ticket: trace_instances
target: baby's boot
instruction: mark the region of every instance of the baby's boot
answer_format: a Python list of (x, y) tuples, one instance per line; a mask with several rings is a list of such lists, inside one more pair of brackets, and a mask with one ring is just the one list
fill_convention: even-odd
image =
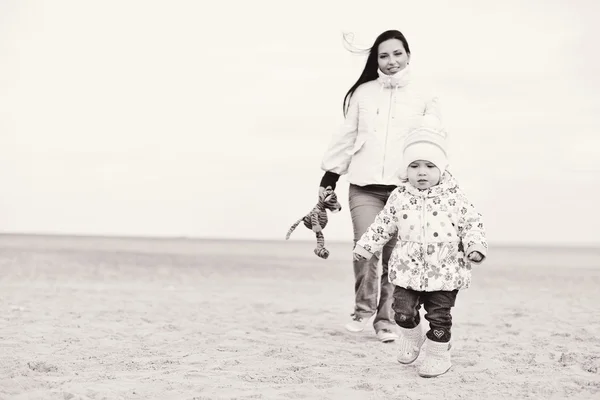
[(418, 374), (422, 377), (426, 377), (426, 378), (439, 376), (447, 372), (451, 366), (451, 356), (450, 352), (451, 346), (451, 342), (435, 342), (427, 338), (425, 350), (425, 357), (421, 365), (418, 370)]
[(415, 361), (419, 356), (421, 347), (425, 341), (425, 335), (420, 324), (417, 327), (410, 329), (399, 327), (401, 335), (398, 341), (399, 343), (399, 350), (397, 358), (398, 362), (404, 364), (409, 364)]

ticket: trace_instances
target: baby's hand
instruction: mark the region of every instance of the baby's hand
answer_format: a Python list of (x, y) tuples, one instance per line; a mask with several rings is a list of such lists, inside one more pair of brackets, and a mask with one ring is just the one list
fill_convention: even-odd
[(473, 261), (474, 262), (481, 262), (483, 258), (483, 255), (477, 251), (472, 251), (468, 256), (469, 260)]
[(365, 261), (366, 259), (365, 257), (359, 254), (355, 253), (353, 253), (353, 259), (356, 261)]

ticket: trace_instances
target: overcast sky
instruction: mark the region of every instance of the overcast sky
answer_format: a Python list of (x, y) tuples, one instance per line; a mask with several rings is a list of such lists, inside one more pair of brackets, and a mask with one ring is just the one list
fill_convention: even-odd
[[(376, 7), (364, 1), (233, 1), (225, 2), (121, 0), (100, 1), (62, 0), (46, 1), (2, 0), (0, 10), (0, 232), (283, 239), (290, 225), (314, 206), (320, 177), (320, 160), (331, 135), (340, 128), (343, 95), (359, 76), (366, 58), (348, 52), (342, 44), (342, 32), (353, 32), (356, 47), (368, 47), (382, 30), (399, 29), (407, 36), (412, 52), (411, 70), (436, 86), (450, 138), (450, 168), (485, 218), (490, 242), (542, 244), (600, 244), (600, 58), (598, 50), (600, 3), (593, 1), (378, 1)], [(347, 203), (347, 181), (342, 177), (337, 191), (345, 210), (332, 216), (324, 234), (327, 240), (352, 240), (352, 231)], [(312, 239), (312, 233), (300, 226), (291, 239)]]

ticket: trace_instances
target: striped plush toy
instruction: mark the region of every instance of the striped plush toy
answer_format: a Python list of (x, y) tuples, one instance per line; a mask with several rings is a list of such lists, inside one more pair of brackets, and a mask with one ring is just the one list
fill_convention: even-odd
[(316, 255), (323, 259), (327, 259), (329, 255), (329, 251), (324, 246), (324, 236), (322, 231), (326, 226), (328, 222), (328, 218), (326, 210), (330, 210), (332, 212), (339, 212), (342, 208), (332, 187), (328, 187), (320, 193), (318, 203), (308, 214), (301, 218), (292, 225), (288, 231), (285, 239), (288, 240), (291, 234), (300, 223), (303, 222), (305, 226), (315, 232), (317, 241), (317, 246), (314, 251)]

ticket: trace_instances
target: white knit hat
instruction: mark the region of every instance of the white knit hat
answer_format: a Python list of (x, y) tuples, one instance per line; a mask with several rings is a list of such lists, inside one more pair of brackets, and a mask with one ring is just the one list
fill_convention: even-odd
[(404, 148), (403, 161), (400, 173), (401, 178), (406, 179), (408, 167), (415, 161), (420, 160), (428, 161), (436, 165), (442, 176), (448, 166), (448, 161), (446, 149), (446, 140), (447, 134), (444, 130), (440, 130), (422, 127), (411, 132), (407, 137), (404, 144)]

